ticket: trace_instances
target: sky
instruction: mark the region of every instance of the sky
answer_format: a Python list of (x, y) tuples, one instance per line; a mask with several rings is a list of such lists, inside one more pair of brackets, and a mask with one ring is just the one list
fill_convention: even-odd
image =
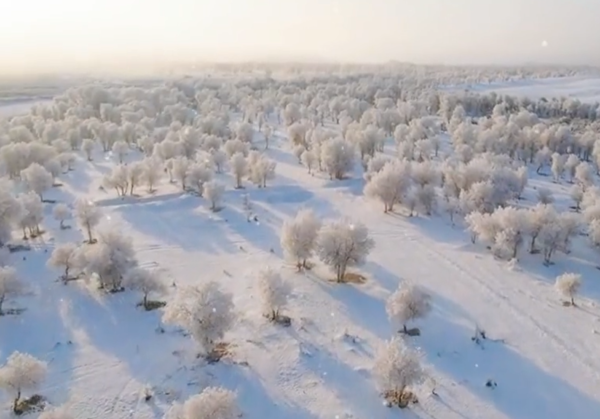
[(133, 60), (186, 60), (229, 61), (273, 59), (282, 60), (364, 62), (384, 62), (390, 60), (420, 63), (471, 64), (513, 64), (532, 62), (600, 65), (600, 0), (0, 0), (0, 73), (57, 69), (64, 70), (109, 63), (123, 63)]

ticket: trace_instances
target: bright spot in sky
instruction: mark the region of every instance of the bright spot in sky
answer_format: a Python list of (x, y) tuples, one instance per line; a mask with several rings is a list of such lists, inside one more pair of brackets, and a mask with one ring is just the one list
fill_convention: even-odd
[(545, 40), (543, 40), (541, 44), (541, 46), (545, 48), (546, 47), (548, 46), (548, 42)]

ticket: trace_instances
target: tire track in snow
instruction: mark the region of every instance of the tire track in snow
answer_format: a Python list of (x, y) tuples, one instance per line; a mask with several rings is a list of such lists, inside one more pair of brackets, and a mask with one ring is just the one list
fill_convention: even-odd
[[(499, 300), (503, 306), (509, 309), (513, 317), (520, 322), (515, 324), (522, 324), (522, 320), (528, 321), (537, 332), (539, 337), (552, 344), (555, 348), (574, 364), (578, 364), (585, 373), (596, 382), (600, 384), (600, 374), (596, 372), (599, 369), (590, 360), (580, 355), (575, 355), (579, 352), (559, 336), (516, 305), (509, 297), (496, 290), (466, 268), (440, 251), (435, 249), (436, 246), (432, 244), (426, 244), (416, 239), (412, 242), (419, 247), (424, 252), (430, 255), (432, 259), (442, 263), (458, 272), (457, 279), (463, 278), (467, 278), (481, 290), (485, 294), (491, 297), (488, 301), (494, 302), (496, 306), (500, 306)], [(495, 277), (491, 273), (488, 277)]]

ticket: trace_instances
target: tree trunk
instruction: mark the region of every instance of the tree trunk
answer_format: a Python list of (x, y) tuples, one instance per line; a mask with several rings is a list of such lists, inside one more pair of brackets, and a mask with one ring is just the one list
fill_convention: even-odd
[(93, 240), (91, 229), (91, 227), (88, 223), (87, 226), (88, 242), (91, 244)]
[(148, 301), (147, 294), (144, 294), (143, 299), (143, 303), (142, 301), (144, 309), (148, 310)]
[(18, 389), (17, 394), (13, 402), (13, 411), (14, 413), (18, 413), (17, 410), (18, 404), (20, 400), (21, 396), (21, 391), (19, 390)]

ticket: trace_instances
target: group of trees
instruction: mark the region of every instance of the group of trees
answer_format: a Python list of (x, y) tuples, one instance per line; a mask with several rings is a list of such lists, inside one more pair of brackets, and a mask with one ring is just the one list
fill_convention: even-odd
[[(65, 172), (72, 170), (78, 154), (90, 161), (97, 160), (99, 151), (116, 163), (103, 180), (103, 187), (115, 190), (119, 196), (134, 195), (142, 187), (152, 194), (166, 175), (170, 182), (209, 201), (211, 210), (219, 210), (226, 185), (217, 179), (228, 170), (236, 189), (243, 188), (247, 179), (262, 189), (275, 174), (276, 164), (258, 149), (257, 140), (264, 140), (266, 150), (274, 133), (274, 120), (285, 126), (292, 152), (309, 173), (339, 181), (363, 166), (366, 196), (380, 201), (386, 213), (403, 206), (410, 214), (434, 215), (440, 208), (451, 216), (462, 215), (470, 232), (501, 258), (516, 258), (522, 246), (532, 253), (541, 251), (547, 264), (557, 250), (569, 253), (571, 240), (584, 231), (594, 247), (600, 247), (600, 190), (593, 185), (600, 170), (600, 139), (598, 135), (598, 104), (585, 104), (572, 99), (532, 100), (494, 94), (454, 93), (437, 89), (437, 85), (487, 81), (498, 77), (498, 69), (479, 69), (478, 75), (453, 68), (427, 68), (417, 71), (410, 67), (391, 65), (376, 69), (369, 67), (370, 77), (347, 69), (334, 76), (250, 79), (233, 82), (193, 78), (154, 85), (147, 88), (95, 85), (72, 88), (49, 103), (36, 105), (30, 113), (0, 121), (0, 165), (7, 178), (0, 183), (0, 248), (10, 242), (13, 230), (20, 229), (26, 239), (41, 235), (48, 192)], [(100, 288), (110, 293), (128, 288), (141, 293), (143, 307), (150, 308), (150, 295), (167, 293), (161, 272), (139, 268), (131, 241), (118, 232), (100, 229), (101, 210), (89, 201), (79, 200), (71, 207), (62, 202), (53, 206), (52, 215), (62, 228), (73, 217), (86, 235), (86, 243), (61, 243), (54, 248), (47, 263), (60, 271), (63, 282), (92, 277)], [(282, 225), (281, 244), (286, 258), (300, 269), (309, 269), (315, 256), (333, 271), (338, 282), (344, 282), (349, 267), (361, 265), (375, 245), (365, 225), (346, 219), (322, 223), (311, 210), (303, 210)], [(213, 282), (180, 291), (164, 309), (163, 322), (186, 329), (206, 358), (219, 357), (215, 351), (237, 319), (232, 297)], [(392, 338), (376, 357), (374, 371), (384, 394), (399, 405), (405, 405), (407, 389), (423, 376), (418, 354), (401, 341)], [(221, 388), (209, 388), (172, 409), (172, 419), (232, 419), (239, 414), (234, 393)], [(393, 327), (407, 335), (407, 324), (431, 312), (431, 296), (418, 286), (405, 281), (387, 300), (386, 309)], [(23, 392), (32, 389), (43, 380), (47, 366), (28, 355), (15, 353), (0, 370), (0, 387), (13, 392), (15, 409)], [(575, 212), (558, 212), (552, 205), (553, 197), (546, 189), (538, 189), (539, 205), (527, 209), (518, 204), (527, 185), (529, 170), (552, 175), (555, 182), (575, 183), (571, 190)], [(276, 269), (267, 268), (256, 273), (256, 289), (261, 297), (264, 314), (273, 322), (283, 318), (291, 286)], [(0, 266), (0, 316), (5, 300), (22, 294), (25, 287), (12, 267)], [(582, 278), (567, 273), (556, 279), (556, 289), (573, 302)], [(63, 409), (42, 414), (45, 419), (69, 418)], [(504, 78), (538, 74), (532, 69), (504, 73)], [(390, 142), (395, 145), (395, 156), (388, 156)], [(450, 137), (450, 145), (442, 141), (445, 131)], [(554, 75), (568, 75), (563, 69), (556, 69)]]
[(315, 253), (323, 263), (331, 268), (335, 273), (337, 282), (343, 282), (347, 271), (348, 267), (361, 265), (365, 262), (366, 258), (374, 246), (374, 241), (369, 237), (368, 230), (364, 224), (347, 219), (327, 223), (323, 226), (312, 210), (305, 209), (299, 211), (294, 218), (284, 222), (281, 234), (281, 243), (285, 256), (300, 269), (309, 267), (308, 261)]

